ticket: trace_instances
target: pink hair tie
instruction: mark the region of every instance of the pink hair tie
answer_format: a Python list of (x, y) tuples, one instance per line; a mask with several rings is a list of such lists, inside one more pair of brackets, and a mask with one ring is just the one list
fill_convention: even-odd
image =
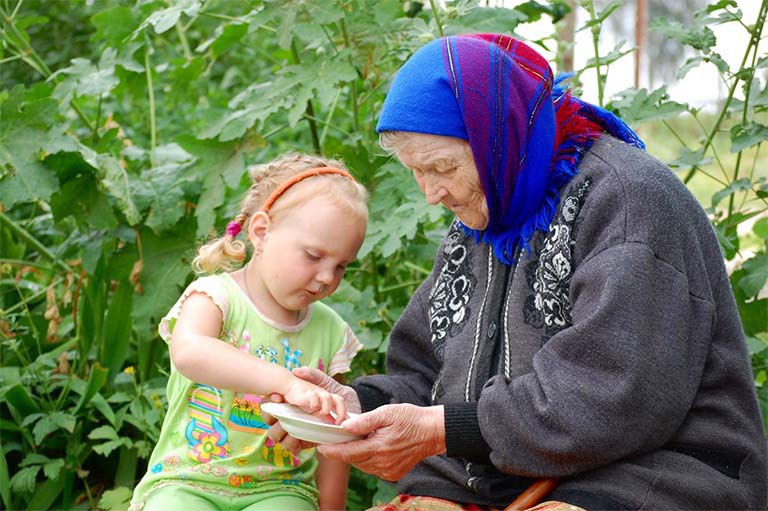
[(226, 234), (234, 238), (235, 237), (240, 233), (242, 227), (240, 223), (236, 221), (232, 221), (227, 225), (226, 230)]
[(297, 183), (307, 178), (322, 175), (334, 174), (343, 176), (355, 182), (354, 177), (348, 172), (344, 170), (332, 167), (316, 167), (301, 172), (293, 176), (280, 185), (277, 189), (273, 191), (262, 206), (261, 211), (268, 213), (275, 202), (285, 191)]

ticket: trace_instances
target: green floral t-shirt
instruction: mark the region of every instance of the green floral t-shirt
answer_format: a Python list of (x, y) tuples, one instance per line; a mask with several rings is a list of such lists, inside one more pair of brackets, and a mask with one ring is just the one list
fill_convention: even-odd
[[(153, 490), (171, 484), (192, 485), (220, 495), (240, 495), (277, 489), (295, 491), (316, 502), (317, 494), (313, 476), (317, 465), (313, 449), (302, 451), (297, 457), (266, 436), (268, 425), (264, 423), (259, 410), (264, 396), (220, 389), (189, 380), (172, 365), (167, 388), (168, 408), (158, 442), (150, 458), (148, 471), (135, 489), (130, 510), (140, 510)], [(227, 273), (200, 278), (189, 286), (159, 325), (161, 338), (168, 342), (184, 301), (191, 293), (198, 292), (208, 295), (223, 314), (221, 340), (262, 359), (289, 368), (305, 366), (318, 368), (331, 375), (348, 371), (352, 359), (362, 347), (349, 327), (331, 308), (319, 302), (311, 305), (305, 318), (296, 326), (280, 325), (263, 316)]]

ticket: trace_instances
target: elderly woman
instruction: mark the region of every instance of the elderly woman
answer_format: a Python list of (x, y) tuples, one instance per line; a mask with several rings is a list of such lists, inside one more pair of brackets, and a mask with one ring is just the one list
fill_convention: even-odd
[(307, 368), (297, 373), (345, 396), (350, 407), (366, 413), (343, 423), (346, 430), (368, 436), (363, 440), (319, 447), (324, 456), (349, 461), (361, 469), (397, 483), (400, 496), (385, 509), (460, 509), (462, 505), (504, 507), (537, 478), (559, 478), (559, 484), (547, 499), (588, 509), (764, 509), (766, 504), (766, 445), (744, 337), (715, 232), (699, 204), (669, 169), (643, 151), (642, 141), (620, 120), (607, 111), (574, 98), (554, 81), (548, 63), (528, 46), (507, 36), (487, 34), (443, 38), (423, 46), (400, 70), (385, 101), (378, 126), (382, 142), (413, 173), (428, 202), (450, 208), (457, 216), (438, 252), (432, 273), (417, 291), (391, 333), (386, 374), (360, 378), (347, 388)]

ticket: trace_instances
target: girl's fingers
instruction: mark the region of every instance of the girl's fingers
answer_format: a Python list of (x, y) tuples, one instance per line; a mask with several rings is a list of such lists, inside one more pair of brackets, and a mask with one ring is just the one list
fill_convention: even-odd
[(344, 398), (337, 394), (332, 394), (331, 396), (334, 403), (333, 408), (336, 414), (335, 424), (339, 424), (347, 418), (346, 404)]
[(320, 395), (320, 399), (321, 403), (319, 413), (324, 417), (330, 416), (330, 412), (334, 409), (334, 402), (331, 394), (323, 391)]
[(275, 442), (282, 442), (284, 438), (286, 438), (287, 433), (282, 427), (282, 426), (279, 422), (275, 422), (269, 429), (267, 432), (268, 437)]

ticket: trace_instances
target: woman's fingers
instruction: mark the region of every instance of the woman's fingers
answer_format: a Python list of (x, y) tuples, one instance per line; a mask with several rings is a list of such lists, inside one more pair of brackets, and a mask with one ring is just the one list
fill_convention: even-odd
[(346, 431), (368, 436), (364, 439), (341, 444), (319, 446), (320, 452), (327, 457), (351, 463), (363, 471), (391, 481), (398, 480), (424, 458), (445, 452), (445, 435), (442, 406), (422, 407), (406, 404), (384, 405), (372, 411), (346, 420), (342, 425)]
[(291, 371), (294, 375), (308, 382), (326, 389), (327, 390), (332, 391), (334, 389), (328, 388), (329, 382), (336, 383), (335, 381), (320, 370), (304, 366), (304, 367), (295, 368)]

